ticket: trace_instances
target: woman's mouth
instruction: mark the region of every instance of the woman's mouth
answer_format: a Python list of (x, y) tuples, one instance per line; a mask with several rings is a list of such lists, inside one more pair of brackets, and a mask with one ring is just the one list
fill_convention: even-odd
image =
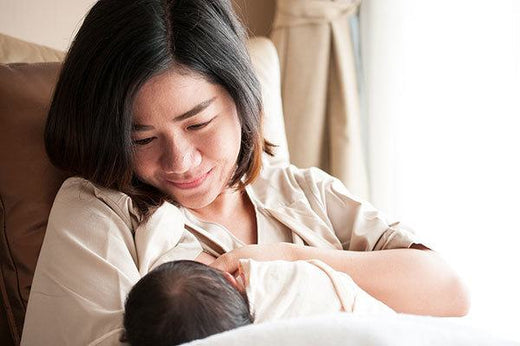
[(171, 180), (167, 180), (168, 183), (171, 184), (177, 188), (182, 189), (192, 189), (197, 187), (203, 184), (207, 177), (211, 174), (212, 170), (211, 168), (209, 171), (205, 173), (194, 179), (184, 180), (173, 181)]

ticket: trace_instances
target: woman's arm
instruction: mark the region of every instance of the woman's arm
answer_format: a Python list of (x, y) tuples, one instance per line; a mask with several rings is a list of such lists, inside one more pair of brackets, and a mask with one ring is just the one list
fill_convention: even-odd
[(335, 250), (303, 246), (286, 243), (265, 245), (250, 245), (232, 251), (219, 257), (211, 266), (233, 273), (237, 268), (239, 258), (252, 258), (260, 261), (280, 259), (285, 260), (297, 260), (318, 259), (326, 263), (335, 269), (349, 274), (356, 283), (369, 294), (386, 304), (396, 311), (405, 313), (440, 316), (462, 316), (468, 313), (469, 305), (469, 297), (465, 286), (457, 275), (438, 254), (429, 250), (423, 250), (423, 246), (415, 245), (410, 249), (395, 249), (376, 251), (353, 251)]
[(202, 248), (196, 239), (185, 232), (182, 215), (174, 206), (165, 204), (152, 215), (147, 223), (133, 224), (131, 202), (129, 197), (113, 190), (100, 189), (82, 178), (71, 178), (63, 184), (54, 201), (32, 285), (23, 332), (22, 345), (80, 345), (117, 344), (122, 330), (122, 312), (126, 296), (134, 284), (151, 269), (167, 261), (186, 258), (194, 258), (201, 253)]

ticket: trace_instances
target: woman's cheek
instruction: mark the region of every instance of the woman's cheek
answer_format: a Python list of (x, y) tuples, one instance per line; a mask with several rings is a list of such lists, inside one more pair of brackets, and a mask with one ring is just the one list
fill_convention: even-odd
[(153, 163), (152, 165), (153, 160), (150, 151), (140, 150), (142, 149), (138, 149), (134, 155), (134, 171), (138, 177), (146, 179), (149, 174), (148, 171), (153, 170)]
[(207, 132), (202, 136), (198, 137), (198, 142), (197, 148), (203, 148), (203, 153), (208, 156), (215, 157), (215, 154), (224, 151), (228, 144), (229, 139), (230, 139), (226, 131), (219, 131), (219, 129), (210, 129), (212, 130)]
[(217, 137), (218, 143), (215, 143), (215, 147), (221, 148), (221, 151), (226, 153), (226, 155), (237, 155), (240, 150), (241, 142), (241, 128), (238, 119), (231, 117), (227, 122), (224, 130), (221, 131)]

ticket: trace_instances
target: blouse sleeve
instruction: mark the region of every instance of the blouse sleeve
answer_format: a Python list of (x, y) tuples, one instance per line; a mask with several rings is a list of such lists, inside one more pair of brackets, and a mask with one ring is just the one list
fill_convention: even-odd
[(45, 237), (39, 257), (28, 304), (22, 339), (22, 345), (118, 345), (122, 329), (122, 314), (126, 295), (136, 281), (154, 267), (168, 260), (184, 258), (193, 260), (201, 251), (200, 245), (184, 231), (182, 218), (174, 206), (168, 205), (151, 218), (148, 223), (140, 226), (129, 197), (121, 193), (97, 188), (86, 180), (72, 177), (64, 183), (56, 198), (50, 215)]
[(313, 168), (305, 171), (306, 179), (309, 189), (318, 201), (319, 206), (326, 215), (344, 250), (366, 251), (399, 248), (409, 248), (413, 243), (421, 243), (412, 230), (401, 226), (399, 222), (388, 222), (383, 214), (373, 207), (370, 203), (361, 200), (351, 194), (341, 181), (318, 169)]

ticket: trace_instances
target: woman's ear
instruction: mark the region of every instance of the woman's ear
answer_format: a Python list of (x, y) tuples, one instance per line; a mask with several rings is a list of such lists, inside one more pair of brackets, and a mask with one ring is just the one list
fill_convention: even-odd
[(223, 275), (226, 280), (236, 289), (241, 293), (245, 293), (245, 288), (238, 282), (234, 276), (227, 272), (223, 272)]

